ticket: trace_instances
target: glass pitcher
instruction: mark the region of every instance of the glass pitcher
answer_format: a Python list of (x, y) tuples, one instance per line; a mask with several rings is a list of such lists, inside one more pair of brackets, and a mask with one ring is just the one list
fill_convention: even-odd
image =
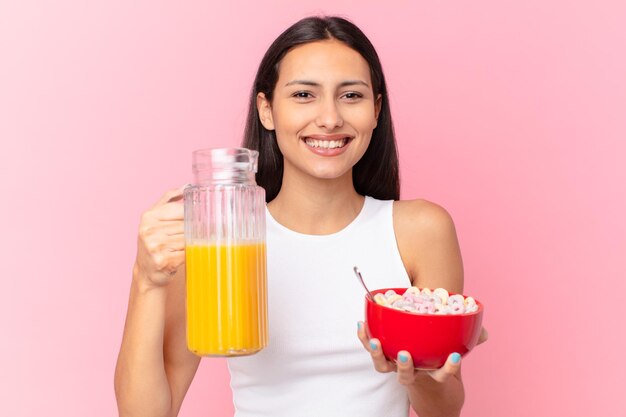
[(204, 149), (193, 152), (193, 165), (194, 183), (186, 187), (184, 193), (185, 221), (187, 344), (190, 351), (200, 356), (236, 356), (253, 354), (265, 347), (268, 341), (265, 224), (265, 191), (255, 183), (258, 152), (242, 148), (224, 148), (220, 149)]

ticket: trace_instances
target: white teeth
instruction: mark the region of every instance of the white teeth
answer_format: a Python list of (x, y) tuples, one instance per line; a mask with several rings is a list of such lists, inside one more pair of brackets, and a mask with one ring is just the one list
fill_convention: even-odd
[(305, 142), (308, 146), (316, 148), (332, 149), (339, 148), (343, 147), (348, 141), (348, 137), (340, 140), (333, 140), (329, 141), (321, 140), (317, 140), (309, 138), (305, 138)]

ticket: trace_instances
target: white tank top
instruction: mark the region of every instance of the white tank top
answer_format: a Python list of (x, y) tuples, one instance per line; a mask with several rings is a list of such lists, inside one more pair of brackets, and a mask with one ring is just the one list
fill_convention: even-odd
[(408, 417), (409, 404), (406, 389), (397, 382), (395, 373), (381, 374), (374, 369), (369, 353), (364, 349), (357, 336), (357, 321), (364, 320), (364, 290), (353, 273), (353, 267), (358, 266), (369, 289), (410, 286), (410, 280), (400, 257), (393, 228), (392, 209), (393, 201), (381, 201), (366, 196), (362, 210), (352, 223), (339, 232), (328, 235), (306, 235), (290, 230), (276, 222), (267, 210), (267, 252), (269, 345), (256, 355), (228, 359), (236, 417), (323, 417), (382, 417)]

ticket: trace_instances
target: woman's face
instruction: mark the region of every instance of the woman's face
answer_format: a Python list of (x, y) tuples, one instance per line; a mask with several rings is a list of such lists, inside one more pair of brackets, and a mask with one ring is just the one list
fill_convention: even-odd
[(346, 175), (365, 153), (376, 125), (380, 104), (380, 95), (374, 98), (368, 63), (359, 53), (337, 40), (330, 40), (309, 43), (295, 48), (285, 55), (279, 65), (279, 75), (272, 102), (268, 102), (262, 92), (257, 99), (261, 121), (266, 129), (275, 130), (278, 145), (284, 157), (285, 173), (297, 172), (323, 179), (333, 179)]

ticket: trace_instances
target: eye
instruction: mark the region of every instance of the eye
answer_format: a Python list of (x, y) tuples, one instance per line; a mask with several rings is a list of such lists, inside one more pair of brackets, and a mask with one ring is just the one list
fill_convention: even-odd
[(363, 97), (363, 95), (357, 92), (349, 92), (345, 94), (344, 95), (343, 97), (347, 99), (349, 101), (356, 101), (359, 99)]
[(298, 91), (291, 95), (291, 96), (297, 99), (304, 100), (309, 99), (313, 97), (311, 93), (306, 91)]

